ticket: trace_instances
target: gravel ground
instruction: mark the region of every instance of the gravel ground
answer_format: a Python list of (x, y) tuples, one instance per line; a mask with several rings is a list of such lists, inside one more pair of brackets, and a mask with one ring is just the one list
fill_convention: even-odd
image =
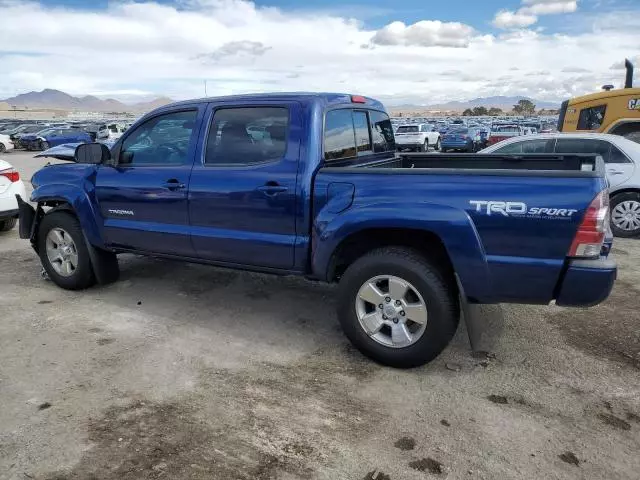
[[(384, 368), (363, 358), (345, 341), (334, 314), (334, 288), (291, 278), (278, 278), (131, 256), (122, 257), (122, 280), (115, 284), (78, 293), (64, 291), (39, 278), (40, 263), (26, 242), (19, 240), (15, 231), (0, 236), (0, 478), (5, 479), (325, 479), (384, 480), (438, 478), (461, 479), (639, 479), (640, 424), (639, 241), (616, 240), (614, 253), (621, 270), (613, 295), (604, 305), (587, 310), (532, 306), (503, 305), (503, 330), (493, 336), (490, 354), (471, 355), (463, 325), (449, 348), (429, 366), (407, 371)], [(43, 163), (21, 152), (5, 155), (27, 178)]]

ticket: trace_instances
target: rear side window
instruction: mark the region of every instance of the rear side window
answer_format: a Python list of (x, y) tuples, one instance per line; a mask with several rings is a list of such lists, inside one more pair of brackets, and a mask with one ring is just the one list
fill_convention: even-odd
[(227, 165), (231, 166), (250, 165), (271, 162), (279, 160), (284, 156), (286, 149), (289, 120), (289, 110), (285, 107), (241, 107), (219, 109), (215, 113), (209, 130), (206, 149), (205, 160), (205, 165)]
[(610, 158), (608, 163), (630, 163), (630, 161), (616, 146), (612, 144), (611, 147)]
[(576, 138), (572, 139), (559, 139), (557, 140), (555, 149), (556, 153), (575, 153), (596, 154), (601, 155), (606, 163), (610, 163), (610, 150), (611, 144), (605, 141), (601, 140)]
[(598, 130), (601, 126), (605, 116), (606, 110), (606, 105), (603, 105), (594, 107), (582, 109), (580, 112), (577, 126), (577, 130)]
[(353, 120), (355, 133), (357, 152), (358, 155), (364, 155), (372, 153), (371, 141), (367, 113), (364, 111), (353, 111)]
[(356, 148), (352, 112), (350, 109), (341, 109), (339, 110), (332, 110), (326, 113), (325, 124), (325, 136), (324, 140), (325, 160), (337, 160), (356, 157)]
[(391, 151), (395, 151), (395, 142), (392, 125), (388, 116), (382, 112), (371, 110), (369, 114), (370, 119), (374, 153), (379, 153)]

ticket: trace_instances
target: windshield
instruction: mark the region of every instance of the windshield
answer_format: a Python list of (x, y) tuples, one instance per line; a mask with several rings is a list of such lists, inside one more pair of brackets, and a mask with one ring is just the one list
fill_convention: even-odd
[(453, 134), (458, 134), (458, 135), (462, 134), (466, 134), (470, 131), (466, 128), (454, 128), (448, 132), (446, 133)]
[(396, 133), (417, 133), (419, 132), (419, 128), (416, 124), (416, 126), (401, 126), (397, 129)]

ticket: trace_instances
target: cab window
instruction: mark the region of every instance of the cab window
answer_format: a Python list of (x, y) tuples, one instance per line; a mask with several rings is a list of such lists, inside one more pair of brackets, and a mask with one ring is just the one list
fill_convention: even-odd
[(395, 142), (392, 125), (388, 115), (379, 111), (370, 110), (369, 113), (371, 124), (371, 128), (373, 143), (373, 147), (374, 153), (380, 153), (384, 152), (395, 151)]
[(188, 151), (197, 114), (196, 110), (166, 113), (152, 118), (140, 125), (127, 136), (122, 145), (119, 159), (119, 163), (133, 166), (150, 165), (180, 165), (186, 163)]
[(605, 116), (606, 110), (606, 105), (602, 105), (583, 109), (580, 112), (577, 126), (577, 130), (598, 130), (601, 126)]
[(205, 159), (205, 166), (247, 166), (279, 161), (285, 156), (289, 126), (289, 110), (285, 107), (266, 107), (251, 107), (221, 108), (215, 112), (208, 136)]

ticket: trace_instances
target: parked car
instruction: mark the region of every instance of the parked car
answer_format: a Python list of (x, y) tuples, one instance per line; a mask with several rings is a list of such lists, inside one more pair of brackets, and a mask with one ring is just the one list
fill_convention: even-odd
[[(299, 275), (340, 285), (335, 291), (338, 317), (346, 335), (361, 352), (384, 364), (400, 367), (418, 366), (435, 358), (451, 340), (467, 302), (482, 303), (512, 302), (580, 306), (598, 304), (610, 294), (617, 271), (614, 261), (607, 259), (610, 243), (606, 235), (607, 184), (602, 160), (593, 155), (537, 155), (524, 164), (498, 155), (397, 154), (391, 124), (382, 104), (366, 97), (334, 94), (275, 93), (192, 100), (164, 106), (142, 117), (110, 150), (103, 144), (81, 144), (75, 150), (75, 162), (45, 166), (32, 176), (34, 207), (20, 199), (20, 237), (30, 240), (52, 282), (63, 288), (76, 290), (118, 279), (118, 253), (128, 252), (278, 274)], [(257, 140), (248, 133), (254, 125), (264, 125), (269, 137)]]
[(30, 135), (23, 135), (21, 138), (21, 143), (29, 150), (45, 150), (53, 146), (68, 143), (75, 143), (90, 142), (92, 141), (91, 137), (88, 133), (74, 129), (66, 129), (52, 128)]
[(524, 135), (524, 131), (522, 127), (516, 124), (494, 124), (491, 128), (488, 139), (488, 146), (493, 145), (502, 141), (506, 139), (519, 136)]
[(473, 152), (477, 151), (481, 137), (478, 129), (474, 128), (460, 127), (451, 128), (451, 129), (441, 137), (441, 149), (443, 153), (452, 150), (458, 150), (468, 152)]
[(14, 141), (14, 148), (18, 149), (21, 148), (25, 148), (22, 142), (22, 137), (35, 134), (49, 129), (50, 127), (45, 126), (38, 124), (33, 124), (23, 128), (18, 132), (9, 136)]
[(22, 198), (26, 199), (26, 192), (24, 184), (20, 178), (18, 171), (10, 164), (6, 161), (0, 159), (0, 232), (12, 229), (16, 224), (18, 216), (18, 205), (16, 195), (18, 195)]
[(14, 149), (14, 144), (9, 135), (1, 134), (0, 135), (0, 153), (3, 153), (10, 150)]
[(419, 124), (407, 124), (399, 126), (395, 133), (396, 147), (400, 150), (413, 150), (427, 152), (430, 146), (439, 151), (441, 142), (440, 137), (440, 133), (436, 130), (434, 125), (421, 123)]
[(528, 137), (510, 139), (488, 148), (480, 153), (486, 154), (569, 153), (586, 153), (602, 155), (605, 163), (610, 194), (611, 214), (611, 227), (615, 236), (626, 237), (632, 237), (640, 235), (640, 144), (621, 136), (610, 134), (586, 133), (556, 133), (554, 134), (539, 134), (532, 138)]

